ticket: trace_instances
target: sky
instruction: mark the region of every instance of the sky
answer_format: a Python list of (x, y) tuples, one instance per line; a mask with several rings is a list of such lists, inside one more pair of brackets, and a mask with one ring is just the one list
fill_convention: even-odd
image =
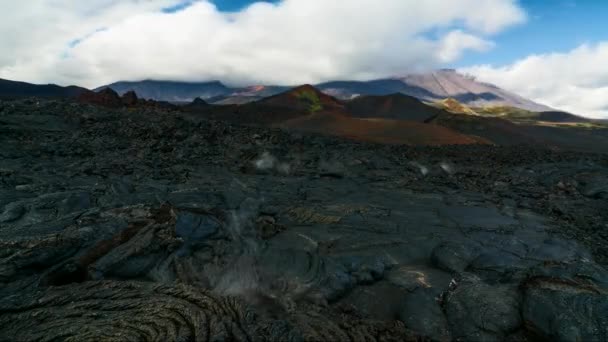
[(233, 0), (0, 0), (0, 78), (37, 83), (75, 84), (91, 88), (121, 80), (164, 79), (191, 81), (219, 80), (230, 85), (273, 84), (291, 85), (340, 79), (367, 80), (449, 67), (552, 107), (591, 117), (608, 118), (608, 25), (603, 24), (608, 16), (608, 0), (291, 0), (271, 1)]

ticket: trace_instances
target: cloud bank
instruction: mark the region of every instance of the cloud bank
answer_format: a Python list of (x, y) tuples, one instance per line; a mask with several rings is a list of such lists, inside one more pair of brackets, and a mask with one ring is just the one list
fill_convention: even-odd
[(506, 66), (498, 67), (484, 65), (465, 68), (460, 71), (476, 76), (479, 80), (492, 83), (549, 106), (588, 117), (603, 118), (608, 118), (608, 41), (592, 45), (584, 44), (568, 52), (532, 55)]
[(52, 82), (93, 87), (119, 80), (164, 79), (195, 81), (218, 79), (237, 85), (258, 83), (273, 84), (313, 83), (333, 79), (368, 79), (430, 68), (457, 60), (466, 51), (484, 51), (492, 47), (491, 36), (525, 20), (526, 16), (515, 0), (285, 0), (276, 4), (256, 3), (236, 13), (221, 13), (210, 1), (198, 0), (176, 13), (163, 13), (162, 8), (178, 6), (185, 1), (167, 0), (30, 0), (5, 4), (0, 12), (0, 30), (3, 40), (0, 50), (0, 78), (17, 79), (32, 82)]

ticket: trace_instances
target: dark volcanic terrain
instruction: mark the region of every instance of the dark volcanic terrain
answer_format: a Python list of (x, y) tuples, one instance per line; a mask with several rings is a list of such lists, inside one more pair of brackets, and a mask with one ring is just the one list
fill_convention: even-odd
[(23, 99), (0, 102), (0, 341), (102, 340), (213, 341), (402, 341), (406, 340), (469, 341), (608, 341), (608, 155), (547, 150), (540, 147), (480, 145), (417, 147), (366, 143), (295, 131), (239, 125), (180, 108), (136, 105), (108, 108), (62, 100)]

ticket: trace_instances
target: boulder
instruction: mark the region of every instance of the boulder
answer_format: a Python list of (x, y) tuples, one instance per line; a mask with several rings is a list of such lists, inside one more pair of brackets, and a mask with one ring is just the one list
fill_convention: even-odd
[(507, 336), (521, 325), (521, 317), (519, 311), (521, 302), (516, 286), (505, 284), (489, 285), (473, 274), (465, 274), (461, 280), (457, 281), (455, 288), (446, 296), (445, 311), (452, 331), (452, 335), (455, 340), (472, 341), (503, 341)]

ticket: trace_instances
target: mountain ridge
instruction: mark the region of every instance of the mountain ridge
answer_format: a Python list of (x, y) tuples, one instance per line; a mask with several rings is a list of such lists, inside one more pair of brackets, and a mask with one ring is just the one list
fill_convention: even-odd
[(56, 97), (75, 98), (88, 91), (87, 89), (73, 85), (67, 86), (65, 87), (54, 84), (35, 84), (19, 81), (9, 80), (0, 78), (0, 98), (31, 96), (42, 97)]
[[(430, 72), (410, 74), (366, 81), (359, 81), (339, 80), (320, 83), (312, 85), (322, 92), (343, 100), (349, 100), (362, 95), (389, 95), (397, 93), (415, 97), (423, 101), (433, 102), (447, 98), (453, 98), (464, 104), (477, 107), (482, 106), (510, 106), (533, 111), (553, 111), (553, 108), (540, 104), (500, 88), (494, 85), (478, 81), (474, 78), (460, 73), (452, 69), (441, 69)], [(215, 99), (218, 104), (239, 104), (256, 101), (262, 98), (275, 95), (295, 87), (294, 86), (258, 85), (243, 87), (231, 87), (224, 85), (221, 81), (197, 82), (162, 81), (144, 80), (139, 82), (117, 82), (97, 88), (97, 90), (110, 87), (121, 94), (133, 89), (142, 98), (164, 101), (178, 102), (183, 101), (189, 102), (200, 96), (203, 100)], [(186, 88), (181, 92), (178, 88)]]
[[(311, 86), (323, 93), (343, 101), (352, 100), (361, 96), (384, 96), (398, 94), (414, 97), (423, 102), (432, 103), (448, 99), (453, 99), (469, 107), (512, 107), (535, 112), (555, 112), (556, 110), (504, 90), (494, 85), (478, 81), (473, 77), (462, 74), (452, 69), (443, 69), (425, 73), (410, 74), (388, 78), (365, 81), (331, 81)], [(96, 88), (92, 91), (97, 92), (107, 88), (114, 90), (121, 96), (133, 90), (140, 99), (177, 103), (189, 103), (198, 97), (210, 104), (233, 105), (240, 105), (265, 99), (297, 87), (287, 86), (265, 85), (260, 84), (244, 87), (230, 87), (218, 80), (199, 82), (168, 81), (147, 79), (142, 81), (120, 81)], [(76, 97), (89, 90), (75, 86), (63, 87), (55, 85), (34, 85), (23, 82), (0, 80), (0, 96), (6, 97), (15, 96), (31, 96)]]

